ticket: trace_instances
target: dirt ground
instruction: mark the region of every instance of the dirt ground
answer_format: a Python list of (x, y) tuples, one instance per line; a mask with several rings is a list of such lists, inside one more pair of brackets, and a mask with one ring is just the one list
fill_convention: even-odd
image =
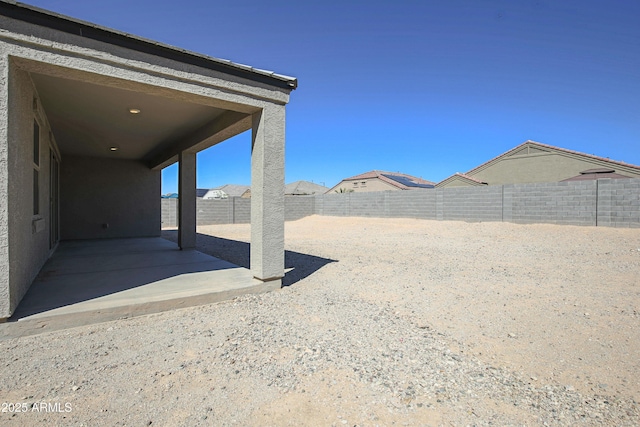
[[(232, 301), (1, 341), (0, 350), (5, 355), (0, 390), (9, 402), (73, 402), (73, 411), (65, 414), (0, 414), (0, 425), (372, 425), (639, 425), (640, 417), (640, 229), (431, 221), (411, 219), (344, 218), (313, 216), (286, 224), (285, 288), (268, 294), (241, 297)], [(249, 224), (198, 227), (198, 250), (244, 266), (249, 266)], [(164, 238), (176, 239), (175, 231), (163, 231)]]
[[(320, 286), (348, 275), (351, 286), (342, 289), (370, 302), (389, 301), (394, 308), (418, 323), (428, 324), (454, 338), (460, 349), (491, 363), (499, 363), (541, 381), (559, 382), (587, 393), (604, 390), (640, 400), (640, 326), (640, 229), (564, 226), (543, 224), (475, 223), (396, 219), (344, 218), (316, 216), (286, 224), (286, 249), (338, 260), (307, 279), (305, 286)], [(199, 232), (228, 239), (249, 241), (250, 226), (246, 225), (202, 226)]]

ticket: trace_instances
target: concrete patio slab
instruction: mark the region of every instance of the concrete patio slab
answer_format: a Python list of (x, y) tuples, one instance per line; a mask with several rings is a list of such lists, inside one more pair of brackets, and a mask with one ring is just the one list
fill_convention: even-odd
[(91, 240), (62, 242), (56, 252), (45, 265), (8, 323), (0, 326), (0, 338), (8, 338), (75, 326), (220, 301), (244, 294), (264, 292), (280, 288), (280, 281), (264, 282), (253, 278), (249, 270), (194, 250), (180, 250), (176, 244), (159, 237), (125, 239)]

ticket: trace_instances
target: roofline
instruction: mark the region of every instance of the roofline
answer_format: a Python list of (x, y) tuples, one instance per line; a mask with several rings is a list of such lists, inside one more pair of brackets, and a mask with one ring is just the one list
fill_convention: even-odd
[(192, 65), (281, 88), (292, 90), (297, 88), (297, 78), (278, 74), (225, 60), (212, 57), (116, 30), (22, 3), (6, 0), (0, 0), (0, 15), (37, 25), (132, 50)]
[(345, 181), (365, 179), (361, 176), (371, 173), (375, 173), (378, 175), (373, 178), (380, 178), (380, 175), (388, 174), (391, 175), (407, 177), (413, 179), (418, 179), (424, 181), (428, 185), (435, 185), (435, 183), (431, 181), (423, 179), (424, 178), (416, 177), (411, 175), (398, 172), (394, 172), (384, 171), (375, 169), (373, 170), (356, 175), (346, 178), (342, 179), (341, 182)]
[(436, 188), (437, 187), (444, 183), (452, 181), (456, 178), (458, 178), (464, 181), (468, 181), (470, 184), (479, 186), (486, 185), (488, 184), (486, 183), (462, 173), (456, 172), (456, 173), (444, 179), (436, 184)]
[(501, 158), (505, 157), (509, 154), (529, 144), (561, 152), (568, 154), (575, 155), (598, 161), (605, 162), (632, 169), (640, 171), (640, 166), (593, 155), (572, 150), (562, 148), (538, 142), (530, 140), (527, 140), (521, 144), (487, 161), (465, 173), (467, 175), (469, 175), (476, 172)]

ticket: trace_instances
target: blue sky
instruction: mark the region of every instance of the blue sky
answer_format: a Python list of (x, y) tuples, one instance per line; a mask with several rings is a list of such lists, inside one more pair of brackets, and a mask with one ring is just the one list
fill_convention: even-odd
[[(30, 4), (197, 52), (297, 77), (300, 87), (293, 92), (287, 110), (286, 181), (307, 180), (333, 187), (343, 178), (374, 169), (404, 172), (437, 182), (456, 172), (464, 172), (528, 139), (640, 165), (640, 2), (632, 0), (574, 1), (501, 0), (395, 1), (336, 1), (310, 2), (288, 1), (139, 1), (79, 2), (75, 0), (37, 0)], [(250, 184), (250, 136), (247, 132), (198, 154), (198, 188), (210, 188), (229, 183)], [(177, 167), (163, 170), (163, 193), (176, 191)]]

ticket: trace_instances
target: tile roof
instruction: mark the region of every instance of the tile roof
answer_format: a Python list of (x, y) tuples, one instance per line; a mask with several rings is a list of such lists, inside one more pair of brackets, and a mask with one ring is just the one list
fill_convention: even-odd
[(318, 194), (323, 194), (329, 190), (329, 188), (318, 184), (306, 181), (301, 180), (285, 185), (285, 194), (290, 195), (295, 195)]
[(559, 181), (561, 182), (580, 181), (585, 180), (610, 179), (629, 179), (630, 177), (618, 174), (613, 171), (609, 171), (603, 172), (596, 169), (581, 172), (579, 175), (566, 179)]
[(463, 182), (464, 181), (469, 181), (473, 183), (475, 183), (479, 185), (487, 185), (487, 183), (462, 173), (456, 172), (456, 173), (444, 179), (436, 184), (436, 187), (442, 187), (445, 182), (454, 180), (456, 178), (461, 178)]
[(469, 175), (457, 172), (452, 176), (458, 176), (468, 180), (473, 181), (480, 184), (486, 184), (486, 183), (470, 176)]
[(223, 191), (230, 197), (241, 197), (246, 191), (250, 190), (250, 186), (246, 185), (231, 184), (227, 184), (213, 189), (211, 190), (219, 190)]

